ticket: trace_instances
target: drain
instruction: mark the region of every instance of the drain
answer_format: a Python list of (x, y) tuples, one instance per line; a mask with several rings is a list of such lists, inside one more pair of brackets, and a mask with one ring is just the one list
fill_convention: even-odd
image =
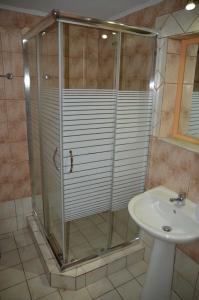
[(163, 231), (168, 232), (169, 232), (173, 229), (169, 226), (162, 226)]

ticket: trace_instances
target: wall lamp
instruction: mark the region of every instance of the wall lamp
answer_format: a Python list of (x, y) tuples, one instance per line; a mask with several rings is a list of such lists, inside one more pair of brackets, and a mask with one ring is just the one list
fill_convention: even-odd
[(185, 9), (189, 11), (195, 9), (196, 5), (199, 1), (197, 0), (188, 0), (187, 5), (186, 3)]

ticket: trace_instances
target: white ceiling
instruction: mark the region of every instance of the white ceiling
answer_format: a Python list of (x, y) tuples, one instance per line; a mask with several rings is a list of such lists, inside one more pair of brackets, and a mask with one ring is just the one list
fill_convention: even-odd
[(87, 16), (105, 19), (117, 19), (137, 10), (141, 9), (148, 6), (161, 2), (161, 0), (0, 0), (0, 8), (8, 9), (30, 13), (40, 15), (44, 15), (49, 12), (53, 9), (57, 9), (69, 12), (78, 15)]

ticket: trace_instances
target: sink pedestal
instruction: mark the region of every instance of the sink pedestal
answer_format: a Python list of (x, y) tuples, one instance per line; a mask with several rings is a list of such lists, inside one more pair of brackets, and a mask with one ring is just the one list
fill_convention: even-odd
[(174, 258), (175, 250), (175, 244), (164, 241), (157, 239), (155, 239), (153, 248), (150, 260), (149, 266), (141, 296), (141, 300), (168, 300), (170, 299), (172, 283), (173, 271)]

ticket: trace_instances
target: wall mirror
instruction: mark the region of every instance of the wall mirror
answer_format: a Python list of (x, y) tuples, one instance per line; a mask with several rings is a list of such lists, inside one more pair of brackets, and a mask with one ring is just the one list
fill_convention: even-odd
[(195, 36), (181, 40), (180, 59), (178, 79), (178, 83), (176, 99), (175, 113), (173, 131), (173, 136), (184, 140), (199, 144), (199, 36)]

